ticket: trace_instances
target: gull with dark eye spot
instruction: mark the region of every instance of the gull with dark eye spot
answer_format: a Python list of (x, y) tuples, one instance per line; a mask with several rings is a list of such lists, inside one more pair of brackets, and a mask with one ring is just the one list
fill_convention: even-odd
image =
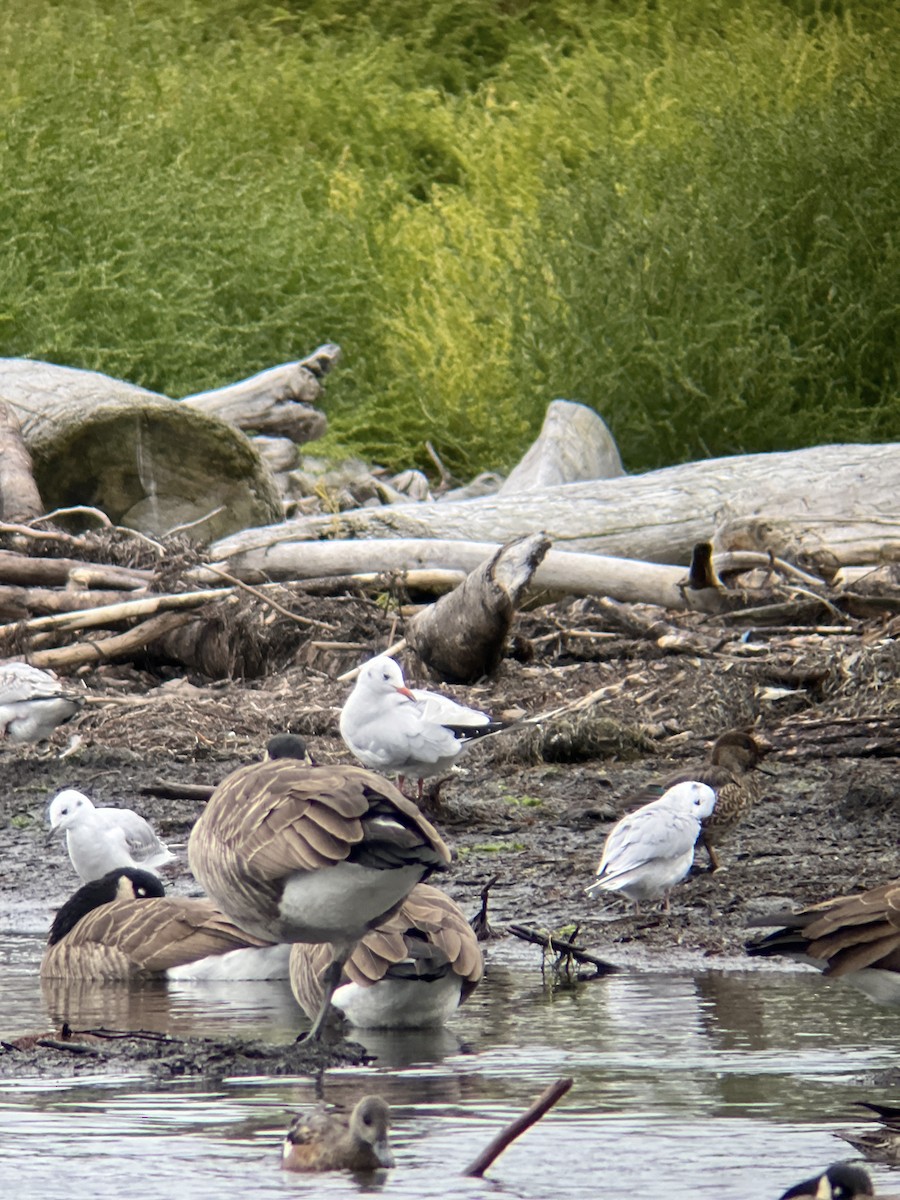
[(383, 653), (361, 666), (354, 688), (341, 711), (340, 732), (350, 751), (367, 768), (387, 774), (418, 779), (421, 800), (423, 779), (446, 774), (465, 748), (478, 738), (505, 728), (506, 723), (493, 721), (488, 714), (461, 704), (438, 692), (406, 687), (400, 665)]
[(148, 821), (132, 810), (109, 807), (96, 807), (86, 795), (73, 789), (65, 789), (52, 799), (47, 810), (51, 835), (65, 831), (68, 852), (74, 869), (85, 883), (97, 879), (117, 868), (128, 867), (152, 870), (173, 860), (175, 856), (159, 838)]

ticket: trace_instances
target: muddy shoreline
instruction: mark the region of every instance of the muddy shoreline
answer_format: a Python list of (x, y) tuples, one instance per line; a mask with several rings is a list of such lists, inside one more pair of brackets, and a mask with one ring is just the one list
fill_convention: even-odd
[[(520, 617), (515, 657), (505, 659), (494, 679), (452, 693), (497, 715), (535, 714), (599, 692), (598, 701), (541, 728), (523, 728), (488, 739), (468, 753), (430, 812), (457, 854), (452, 870), (440, 882), (471, 916), (478, 909), (481, 890), (491, 878), (489, 920), (500, 933), (512, 921), (550, 931), (577, 926), (579, 943), (616, 965), (754, 965), (742, 957), (749, 916), (769, 909), (806, 903), (885, 882), (897, 874), (893, 830), (897, 804), (897, 745), (842, 741), (845, 731), (900, 709), (900, 658), (895, 640), (861, 625), (840, 638), (801, 630), (746, 657), (731, 651), (706, 658), (662, 651), (650, 640), (615, 638), (584, 601), (556, 604)], [(62, 787), (77, 787), (99, 804), (129, 805), (151, 819), (168, 844), (182, 847), (202, 806), (198, 801), (162, 799), (147, 791), (163, 781), (212, 784), (259, 753), (270, 735), (286, 730), (304, 734), (318, 761), (350, 761), (337, 730), (338, 713), (350, 684), (334, 682), (339, 673), (389, 642), (387, 620), (366, 602), (340, 606), (348, 647), (287, 666), (258, 680), (217, 682), (154, 666), (102, 667), (84, 677), (91, 701), (74, 724), (56, 732), (50, 751), (3, 746), (4, 784), (0, 830), (0, 928), (38, 934), (78, 883), (61, 840), (47, 841), (45, 804)], [(633, 914), (627, 901), (594, 902), (585, 896), (609, 825), (628, 809), (630, 794), (654, 778), (702, 761), (716, 734), (735, 726), (752, 727), (770, 743), (764, 798), (721, 845), (722, 870), (712, 875), (701, 869), (673, 892), (671, 911)], [(259, 1074), (313, 1071), (298, 1049), (293, 1057), (219, 1045), (172, 1051), (169, 1072), (239, 1073), (242, 1054)], [(43, 1048), (0, 1053), (0, 1076), (35, 1074), (74, 1058), (96, 1072), (99, 1062), (166, 1058), (137, 1043), (100, 1056)], [(174, 893), (197, 893), (182, 849), (165, 882)], [(786, 687), (785, 663), (793, 667), (797, 679)], [(835, 736), (821, 738), (831, 721)]]

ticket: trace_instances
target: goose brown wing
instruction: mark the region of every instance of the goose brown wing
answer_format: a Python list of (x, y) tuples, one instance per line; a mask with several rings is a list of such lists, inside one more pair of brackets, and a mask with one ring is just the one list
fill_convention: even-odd
[(449, 851), (437, 832), (413, 804), (388, 781), (360, 767), (311, 766), (281, 758), (240, 768), (218, 786), (191, 834), (188, 859), (201, 880), (209, 853), (238, 858), (242, 872), (261, 883), (275, 881), (297, 870), (313, 870), (346, 860), (361, 861), (369, 853), (385, 860), (393, 855), (405, 862), (418, 858), (439, 868), (450, 863)]

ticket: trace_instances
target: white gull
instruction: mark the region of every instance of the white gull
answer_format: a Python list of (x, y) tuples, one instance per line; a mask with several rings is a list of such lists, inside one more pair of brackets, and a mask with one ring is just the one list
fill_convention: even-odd
[(74, 868), (84, 883), (98, 879), (114, 869), (128, 867), (151, 870), (174, 859), (174, 855), (160, 839), (147, 821), (132, 810), (107, 807), (95, 807), (88, 797), (74, 789), (66, 789), (52, 799), (48, 811), (51, 832), (65, 832), (68, 852)]
[(607, 837), (597, 871), (597, 880), (585, 890), (593, 899), (602, 891), (618, 891), (636, 903), (667, 896), (668, 890), (687, 875), (693, 862), (695, 845), (701, 830), (701, 822), (712, 814), (716, 801), (716, 794), (708, 785), (695, 781), (686, 781), (673, 786), (657, 800), (647, 804), (619, 820)]
[(465, 706), (440, 693), (406, 687), (400, 666), (388, 655), (379, 655), (366, 662), (360, 669), (355, 685), (341, 712), (340, 733), (351, 752), (367, 768), (383, 773), (416, 778), (420, 784), (423, 779), (444, 774), (474, 738), (505, 728), (503, 723), (493, 721), (489, 714)]
[(83, 699), (54, 675), (19, 661), (0, 663), (0, 734), (15, 742), (36, 742), (48, 739), (55, 728), (75, 715), (83, 705)]

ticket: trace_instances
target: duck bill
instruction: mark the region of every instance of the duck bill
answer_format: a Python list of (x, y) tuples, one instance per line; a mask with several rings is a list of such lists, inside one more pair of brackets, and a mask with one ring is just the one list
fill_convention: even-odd
[(395, 1164), (395, 1158), (386, 1137), (380, 1138), (373, 1144), (373, 1150), (380, 1165), (384, 1168), (392, 1168)]

